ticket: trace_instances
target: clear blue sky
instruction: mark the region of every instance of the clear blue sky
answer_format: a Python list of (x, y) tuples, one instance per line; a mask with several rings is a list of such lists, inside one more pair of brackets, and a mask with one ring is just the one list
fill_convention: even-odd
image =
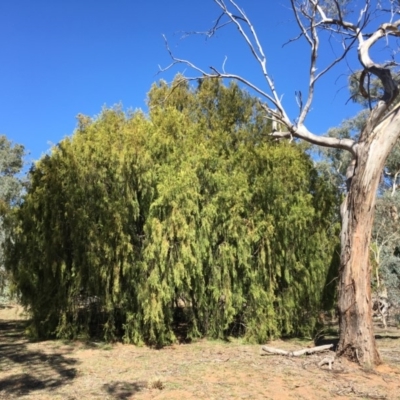
[[(206, 68), (211, 65), (220, 67), (227, 55), (226, 71), (239, 73), (266, 89), (260, 72), (238, 34), (232, 27), (218, 33), (211, 41), (200, 37), (182, 38), (182, 31), (207, 30), (220, 13), (212, 0), (37, 0), (2, 0), (0, 4), (0, 134), (4, 134), (12, 141), (23, 144), (30, 153), (29, 160), (37, 159), (53, 145), (74, 131), (77, 113), (93, 116), (98, 115), (104, 105), (110, 106), (121, 102), (125, 109), (146, 108), (146, 95), (152, 83), (160, 78), (170, 81), (179, 70), (193, 76), (193, 72), (182, 66), (167, 73), (157, 75), (158, 65), (165, 66), (170, 62), (161, 34), (168, 36), (172, 49), (178, 57), (189, 59)], [(299, 42), (281, 48), (283, 43), (298, 33), (287, 0), (241, 0), (241, 4), (253, 22), (263, 42), (268, 59), (268, 68), (292, 118), (298, 116), (293, 92), (307, 89), (308, 48)], [(320, 135), (330, 127), (355, 114), (357, 107), (351, 104), (345, 104), (349, 97), (346, 87), (350, 67), (345, 63), (327, 76), (318, 88), (313, 110), (307, 121), (308, 127)], [(353, 51), (348, 58), (349, 65), (357, 65), (357, 56)], [(322, 52), (322, 59), (332, 54), (330, 47), (328, 52)]]

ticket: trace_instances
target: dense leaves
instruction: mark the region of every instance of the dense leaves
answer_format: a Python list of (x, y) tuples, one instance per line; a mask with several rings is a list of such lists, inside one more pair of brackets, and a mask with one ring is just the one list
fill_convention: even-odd
[(189, 338), (205, 336), (218, 338), (240, 333), (251, 340), (263, 341), (274, 336), (311, 333), (315, 326), (329, 269), (335, 257), (338, 228), (334, 222), (338, 195), (318, 175), (310, 159), (294, 144), (273, 142), (268, 139), (269, 123), (261, 114), (258, 101), (239, 89), (235, 83), (226, 88), (220, 81), (203, 81), (195, 89), (181, 82), (179, 75), (171, 87), (163, 82), (153, 86), (148, 97), (149, 116), (145, 116), (140, 112), (126, 114), (120, 108), (106, 109), (95, 120), (79, 115), (79, 125), (73, 136), (64, 140), (34, 166), (31, 172), (31, 187), (18, 213), (19, 224), (15, 229), (16, 241), (8, 246), (8, 268), (12, 271), (21, 300), (32, 314), (32, 333), (40, 337), (56, 334), (61, 337), (91, 336), (98, 327), (108, 341), (122, 336), (126, 342), (162, 345), (176, 340), (176, 332), (183, 332)]

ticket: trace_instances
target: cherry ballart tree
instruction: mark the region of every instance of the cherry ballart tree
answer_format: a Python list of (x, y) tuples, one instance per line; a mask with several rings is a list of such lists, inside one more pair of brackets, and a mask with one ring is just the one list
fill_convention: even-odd
[[(220, 70), (212, 66), (208, 72), (190, 61), (178, 58), (172, 53), (166, 40), (167, 49), (173, 61), (163, 71), (177, 64), (184, 64), (197, 72), (198, 76), (189, 79), (234, 79), (243, 83), (260, 95), (267, 118), (272, 119), (272, 126), (279, 126), (280, 130), (273, 133), (276, 138), (298, 138), (316, 145), (339, 149), (351, 153), (352, 161), (347, 171), (347, 193), (341, 208), (342, 223), (338, 305), (340, 334), (337, 355), (344, 356), (365, 366), (374, 366), (382, 363), (374, 337), (371, 309), (371, 286), (370, 245), (377, 189), (387, 157), (400, 135), (400, 107), (393, 103), (400, 91), (390, 71), (396, 64), (394, 60), (381, 64), (376, 62), (371, 54), (371, 47), (382, 39), (386, 41), (400, 36), (400, 18), (396, 19), (400, 11), (399, 0), (365, 0), (356, 2), (348, 0), (288, 0), (300, 31), (298, 39), (305, 39), (310, 49), (308, 93), (305, 99), (298, 98), (299, 116), (289, 116), (267, 67), (266, 54), (254, 26), (242, 8), (232, 0), (213, 0), (222, 12), (213, 27), (205, 35), (212, 36), (220, 29), (232, 24), (248, 46), (252, 57), (256, 60), (265, 79), (267, 90), (263, 89), (242, 76), (226, 72), (224, 67)], [(316, 135), (307, 128), (305, 121), (313, 102), (316, 85), (320, 78), (334, 66), (351, 55), (352, 50), (356, 51), (362, 72), (359, 81), (359, 93), (370, 100), (370, 111), (366, 124), (355, 140)], [(341, 41), (343, 51), (327, 66), (320, 68), (318, 54), (322, 41), (329, 36)], [(377, 78), (382, 85), (380, 98), (373, 98), (368, 89), (369, 78)], [(383, 22), (370, 31), (377, 21)], [(266, 1), (264, 8), (269, 7)]]

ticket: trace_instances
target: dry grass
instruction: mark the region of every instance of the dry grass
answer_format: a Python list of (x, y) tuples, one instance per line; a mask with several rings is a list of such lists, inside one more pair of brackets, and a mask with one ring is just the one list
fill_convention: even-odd
[[(305, 399), (314, 400), (335, 398), (340, 399), (400, 399), (400, 330), (394, 329), (388, 332), (379, 331), (379, 345), (386, 364), (368, 372), (346, 361), (335, 362), (333, 370), (321, 369), (316, 365), (322, 356), (309, 356), (301, 358), (289, 358), (278, 356), (260, 356), (260, 346), (244, 344), (237, 340), (230, 342), (201, 341), (190, 344), (170, 346), (161, 350), (118, 344), (112, 346), (96, 343), (49, 341), (32, 343), (23, 335), (24, 321), (15, 307), (0, 309), (0, 399), (61, 399), (65, 400), (82, 399), (175, 399)], [(269, 345), (286, 349), (297, 349), (312, 343), (278, 341)]]

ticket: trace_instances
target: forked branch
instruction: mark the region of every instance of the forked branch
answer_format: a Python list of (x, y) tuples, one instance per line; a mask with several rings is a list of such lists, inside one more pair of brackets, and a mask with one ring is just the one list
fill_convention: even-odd
[[(373, 62), (369, 54), (370, 47), (382, 37), (391, 36), (400, 36), (399, 30), (400, 20), (382, 25), (372, 34), (362, 34), (369, 21), (371, 13), (371, 0), (366, 0), (365, 5), (360, 11), (356, 22), (346, 21), (345, 16), (338, 1), (332, 0), (334, 16), (328, 15), (324, 6), (327, 2), (318, 0), (291, 0), (293, 11), (300, 30), (299, 38), (304, 36), (310, 47), (309, 89), (307, 99), (301, 101), (300, 113), (296, 120), (291, 120), (284, 107), (273, 80), (267, 69), (267, 58), (256, 31), (243, 9), (238, 6), (234, 0), (214, 0), (222, 12), (211, 29), (206, 32), (208, 38), (213, 36), (217, 30), (228, 25), (234, 25), (245, 42), (261, 70), (267, 84), (267, 91), (261, 88), (242, 76), (226, 72), (224, 67), (220, 70), (213, 66), (207, 71), (187, 60), (176, 57), (172, 52), (165, 38), (167, 50), (172, 60), (171, 64), (165, 68), (160, 68), (161, 72), (169, 69), (178, 64), (186, 65), (199, 74), (186, 80), (211, 79), (234, 79), (249, 87), (256, 93), (262, 97), (262, 105), (266, 113), (266, 117), (286, 128), (286, 132), (272, 132), (273, 136), (279, 138), (286, 137), (299, 138), (317, 145), (347, 150), (357, 156), (357, 143), (351, 139), (341, 139), (316, 135), (309, 131), (305, 125), (305, 120), (310, 110), (313, 101), (316, 82), (335, 65), (345, 58), (348, 53), (358, 41), (358, 57), (363, 68), (375, 75), (381, 80), (384, 88), (384, 94), (372, 112), (368, 124), (369, 131), (377, 126), (398, 92), (397, 86), (391, 76), (390, 69)], [(343, 48), (340, 54), (330, 63), (317, 73), (317, 65), (319, 45), (319, 30), (326, 30), (334, 34), (342, 35)]]
[(215, 67), (211, 66), (209, 67), (212, 73), (207, 72), (191, 62), (187, 60), (178, 58), (174, 56), (174, 55), (169, 47), (168, 42), (165, 36), (163, 36), (167, 50), (172, 60), (171, 64), (164, 68), (159, 67), (159, 72), (164, 72), (170, 69), (175, 65), (182, 64), (187, 66), (201, 74), (200, 76), (186, 78), (186, 80), (211, 79), (221, 78), (224, 79), (232, 79), (241, 82), (272, 103), (278, 110), (281, 102), (277, 103), (274, 98), (264, 91), (246, 79), (238, 75), (218, 71)]

